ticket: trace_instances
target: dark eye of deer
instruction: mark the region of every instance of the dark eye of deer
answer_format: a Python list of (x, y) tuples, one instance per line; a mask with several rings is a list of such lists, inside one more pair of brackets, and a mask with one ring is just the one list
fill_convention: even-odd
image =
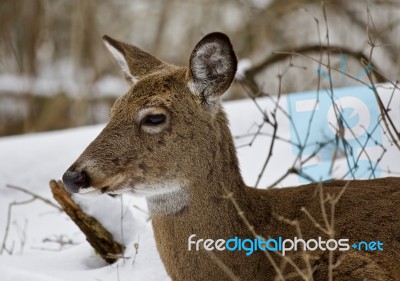
[(161, 124), (165, 122), (166, 118), (167, 117), (163, 114), (153, 114), (155, 115), (150, 115), (146, 116), (143, 122), (144, 125), (152, 126)]

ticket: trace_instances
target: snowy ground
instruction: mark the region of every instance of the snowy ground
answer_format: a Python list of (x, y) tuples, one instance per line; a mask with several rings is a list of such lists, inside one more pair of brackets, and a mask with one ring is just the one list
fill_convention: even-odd
[[(146, 205), (144, 199), (125, 196), (114, 198), (102, 196), (91, 199), (77, 199), (86, 209), (100, 220), (113, 233), (116, 239), (127, 245), (127, 260), (122, 260), (113, 265), (106, 265), (93, 251), (79, 230), (67, 216), (56, 209), (38, 200), (23, 205), (13, 206), (5, 249), (0, 257), (0, 275), (2, 281), (24, 281), (71, 280), (82, 281), (99, 280), (103, 281), (154, 280), (169, 280), (157, 253), (151, 227), (146, 210)], [(100, 131), (104, 125), (46, 133), (0, 138), (0, 244), (4, 240), (9, 204), (13, 202), (20, 202), (30, 199), (29, 195), (6, 187), (7, 184), (22, 187), (46, 198), (52, 199), (48, 183), (50, 179), (60, 179), (63, 173)], [(294, 158), (292, 146), (283, 139), (291, 138), (288, 118), (278, 110), (279, 129), (278, 134), (283, 140), (278, 140), (271, 161), (259, 186), (265, 186), (272, 183), (290, 167)], [(254, 185), (267, 155), (271, 137), (267, 135), (273, 131), (267, 127), (262, 130), (266, 135), (257, 137), (253, 144), (237, 149), (244, 178), (249, 185)], [(263, 120), (263, 116), (252, 101), (230, 102), (225, 105), (230, 120), (233, 134), (237, 136), (257, 131), (257, 125)], [(400, 157), (399, 151), (385, 154), (382, 166), (387, 166)], [(269, 112), (274, 108), (274, 102), (268, 99), (259, 100), (259, 106)], [(280, 186), (298, 184), (298, 177), (290, 176)], [(250, 135), (236, 140), (238, 146), (249, 143), (254, 138)], [(399, 113), (398, 96), (393, 101)], [(395, 123), (400, 124), (399, 114), (395, 113)], [(288, 107), (284, 98), (280, 103), (283, 108)], [(387, 175), (382, 168), (380, 176)], [(62, 247), (60, 241), (68, 242)], [(337, 165), (345, 163), (339, 159)], [(378, 151), (374, 158), (380, 157)], [(383, 137), (382, 142), (388, 141)]]

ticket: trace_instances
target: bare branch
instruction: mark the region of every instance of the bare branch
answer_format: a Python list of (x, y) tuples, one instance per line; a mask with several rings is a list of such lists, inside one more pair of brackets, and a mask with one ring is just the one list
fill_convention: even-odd
[(45, 203), (57, 209), (61, 212), (64, 210), (52, 202), (50, 200), (43, 197), (39, 195), (25, 189), (21, 187), (16, 186), (8, 184), (7, 183), (6, 187), (12, 189), (20, 191), (30, 195), (34, 198), (40, 200)]
[(5, 249), (6, 251), (6, 244), (9, 232), (10, 225), (12, 214), (12, 208), (15, 206), (27, 204), (32, 203), (36, 198), (31, 198), (31, 199), (23, 201), (19, 201), (19, 202), (16, 201), (9, 204), (8, 209), (7, 220), (6, 224), (5, 233), (3, 240), (2, 245), (0, 249), (0, 255), (2, 254)]
[(51, 180), (50, 185), (54, 197), (60, 204), (66, 212), (82, 231), (86, 235), (87, 240), (100, 256), (107, 262), (111, 264), (119, 258), (124, 258), (123, 256), (124, 246), (116, 242), (110, 232), (106, 229), (93, 217), (83, 212), (81, 208), (73, 201), (70, 194), (66, 192), (61, 181), (58, 182)]
[(388, 82), (387, 78), (381, 74), (382, 72), (374, 62), (370, 61), (369, 57), (361, 51), (352, 50), (352, 49), (342, 46), (316, 45), (307, 45), (295, 48), (289, 50), (284, 50), (275, 52), (270, 56), (266, 58), (260, 63), (249, 69), (245, 73), (245, 78), (254, 83), (255, 76), (262, 71), (272, 65), (279, 62), (291, 57), (295, 54), (300, 54), (305, 55), (310, 53), (327, 52), (334, 55), (340, 55), (345, 54), (355, 59), (360, 62), (363, 67), (362, 61), (369, 61), (370, 63), (372, 73), (374, 74), (378, 83)]

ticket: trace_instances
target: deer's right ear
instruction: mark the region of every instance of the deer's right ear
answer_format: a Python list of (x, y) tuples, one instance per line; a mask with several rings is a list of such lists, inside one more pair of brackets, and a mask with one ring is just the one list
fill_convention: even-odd
[(132, 45), (118, 41), (106, 35), (102, 36), (105, 45), (114, 57), (118, 63), (126, 78), (131, 84), (135, 84), (138, 80), (163, 66), (163, 62), (159, 60), (153, 56), (142, 50)]
[(201, 100), (203, 104), (209, 108), (213, 108), (218, 104), (219, 96), (223, 94), (229, 87), (233, 80), (237, 69), (237, 59), (229, 39), (225, 34), (219, 32), (215, 32), (207, 35), (197, 44), (193, 51), (190, 59), (189, 80), (188, 86), (192, 93), (198, 96)]

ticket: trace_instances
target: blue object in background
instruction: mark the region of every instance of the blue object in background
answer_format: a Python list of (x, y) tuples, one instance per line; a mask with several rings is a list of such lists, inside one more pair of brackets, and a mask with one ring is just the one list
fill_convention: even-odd
[[(379, 147), (382, 142), (382, 131), (380, 125), (380, 111), (374, 93), (369, 87), (340, 88), (331, 90), (322, 90), (318, 92), (310, 92), (287, 95), (288, 112), (291, 117), (290, 124), (291, 139), (293, 143), (292, 150), (295, 157), (302, 153), (301, 159), (305, 159), (312, 154), (316, 154), (314, 160), (302, 165), (300, 173), (302, 175), (299, 179), (301, 183), (308, 182), (312, 179), (316, 181), (332, 179), (332, 165), (333, 159), (347, 159), (347, 172), (341, 177), (352, 178), (375, 178), (380, 176), (379, 166), (373, 159), (365, 161), (365, 152), (361, 152), (363, 148)], [(358, 159), (360, 154), (363, 154), (362, 160)]]

